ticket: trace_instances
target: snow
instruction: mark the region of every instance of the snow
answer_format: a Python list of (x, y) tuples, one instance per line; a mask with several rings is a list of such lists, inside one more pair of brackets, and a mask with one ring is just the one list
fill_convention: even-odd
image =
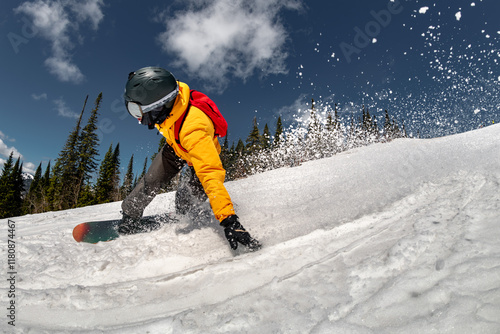
[(422, 14), (426, 14), (429, 9), (429, 7), (425, 6), (426, 7), (422, 7), (419, 9), (419, 13)]
[[(278, 169), (226, 184), (243, 224), (265, 247), (254, 253), (232, 252), (216, 222), (195, 225), (185, 222), (168, 225), (153, 233), (123, 237), (115, 241), (95, 245), (74, 243), (71, 234), (72, 228), (81, 221), (119, 218), (120, 203), (12, 218), (16, 225), (16, 311), (16, 330), (20, 333), (387, 333), (498, 333), (500, 328), (500, 178), (500, 124), (474, 131), (435, 139), (402, 139), (347, 151), (330, 158), (305, 163), (298, 167)], [(174, 193), (158, 195), (145, 213), (172, 212)], [(1, 220), (1, 234), (7, 236), (7, 220)], [(0, 305), (7, 307), (7, 295), (4, 291), (0, 298)], [(4, 317), (0, 331), (12, 331)], [(7, 258), (6, 247), (2, 246), (1, 257)]]

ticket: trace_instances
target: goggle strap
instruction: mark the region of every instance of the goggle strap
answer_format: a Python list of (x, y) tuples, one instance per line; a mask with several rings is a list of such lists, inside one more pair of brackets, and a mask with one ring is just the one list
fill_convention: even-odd
[(141, 112), (146, 113), (169, 102), (174, 98), (177, 96), (179, 89), (177, 85), (176, 89), (171, 92), (159, 100), (152, 103), (148, 105), (141, 106)]

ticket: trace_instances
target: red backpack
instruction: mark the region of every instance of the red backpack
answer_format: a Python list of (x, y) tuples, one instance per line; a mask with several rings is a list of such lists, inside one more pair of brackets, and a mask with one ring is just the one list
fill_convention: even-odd
[(189, 104), (186, 110), (176, 122), (175, 121), (174, 130), (175, 140), (178, 145), (183, 151), (187, 152), (187, 150), (180, 145), (179, 134), (181, 129), (183, 125), (190, 107), (193, 106), (201, 110), (210, 118), (214, 125), (215, 131), (215, 137), (222, 137), (226, 136), (227, 132), (228, 125), (226, 121), (220, 112), (216, 105), (209, 97), (204, 94), (200, 92), (195, 90), (190, 90), (190, 99)]

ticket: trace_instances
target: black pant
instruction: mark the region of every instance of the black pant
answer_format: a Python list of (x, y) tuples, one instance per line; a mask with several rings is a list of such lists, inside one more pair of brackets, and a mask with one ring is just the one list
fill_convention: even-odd
[[(122, 209), (124, 213), (131, 217), (136, 218), (142, 217), (144, 210), (147, 206), (162, 189), (166, 187), (171, 180), (181, 171), (186, 162), (177, 156), (172, 148), (167, 143), (155, 158), (143, 178), (139, 181), (137, 185), (122, 203)], [(207, 197), (201, 184), (194, 171), (194, 168), (189, 167), (182, 173), (175, 199), (176, 211), (181, 214), (186, 214), (196, 201), (205, 201)]]

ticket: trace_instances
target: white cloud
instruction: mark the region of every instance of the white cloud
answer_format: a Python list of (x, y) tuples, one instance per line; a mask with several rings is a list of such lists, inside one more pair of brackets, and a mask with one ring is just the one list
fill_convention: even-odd
[(166, 31), (159, 35), (158, 39), (163, 50), (176, 56), (175, 66), (184, 67), (188, 73), (205, 80), (214, 88), (221, 90), (226, 88), (230, 75), (245, 80), (256, 72), (262, 75), (286, 73), (285, 61), (288, 56), (285, 50), (285, 45), (288, 35), (283, 25), (279, 19), (279, 12), (283, 9), (299, 10), (302, 6), (300, 0), (258, 0), (254, 1), (234, 0), (188, 0), (187, 4), (189, 8), (184, 11), (179, 11), (164, 18)]
[(93, 29), (97, 29), (104, 16), (101, 9), (103, 5), (103, 0), (89, 0), (82, 2), (75, 0), (60, 1), (54, 0), (37, 0), (24, 2), (14, 10), (17, 13), (21, 13), (31, 17), (34, 28), (40, 33), (40, 35), (51, 42), (52, 54), (45, 62), (50, 72), (56, 76), (60, 81), (78, 83), (83, 82), (84, 76), (79, 69), (74, 63), (73, 65), (70, 51), (74, 48), (73, 40), (81, 40), (79, 36), (80, 24), (89, 21)]
[(23, 172), (28, 173), (32, 175), (34, 175), (36, 171), (37, 166), (34, 164), (30, 162), (27, 162), (23, 163)]
[(5, 135), (1, 130), (0, 132), (0, 139), (5, 140), (12, 142), (15, 142), (15, 139), (9, 138), (9, 136)]
[(45, 64), (48, 68), (50, 72), (64, 82), (70, 82), (79, 83), (83, 81), (85, 77), (84, 76), (76, 65), (71, 63), (71, 61), (62, 57), (56, 57), (58, 56), (46, 59)]
[(63, 98), (60, 98), (53, 101), (56, 106), (56, 110), (57, 110), (59, 116), (61, 116), (71, 118), (77, 118), (80, 116), (69, 108)]
[(37, 94), (33, 93), (31, 96), (33, 99), (38, 101), (41, 100), (47, 100), (48, 97), (46, 93)]
[(9, 147), (1, 138), (0, 140), (0, 155), (5, 157), (9, 157), (12, 151), (13, 153), (13, 158), (16, 159), (20, 157), (22, 158), (22, 156), (18, 150), (14, 147)]
[[(6, 157), (4, 158), (0, 157), (0, 172), (11, 153), (12, 151), (13, 153), (13, 159), (16, 160), (20, 158), (22, 162), (23, 156), (15, 147), (10, 147), (6, 144), (4, 143), (3, 138), (4, 134), (0, 132), (2, 138), (0, 140), (0, 156)], [(30, 174), (34, 175), (36, 170), (36, 166), (33, 163), (29, 162), (23, 162), (23, 171)]]
[(78, 2), (74, 1), (71, 3), (72, 9), (77, 15), (79, 21), (82, 22), (88, 20), (90, 21), (94, 30), (97, 30), (100, 22), (104, 19), (104, 15), (101, 8), (104, 5), (103, 0), (89, 0), (85, 2)]

